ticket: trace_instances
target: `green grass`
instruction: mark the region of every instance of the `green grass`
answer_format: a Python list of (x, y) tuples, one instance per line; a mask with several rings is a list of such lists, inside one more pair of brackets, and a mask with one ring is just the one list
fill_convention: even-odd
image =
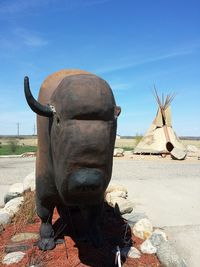
[(37, 147), (35, 146), (21, 146), (17, 145), (15, 151), (12, 151), (11, 145), (1, 145), (0, 148), (0, 155), (20, 155), (27, 152), (35, 152), (37, 151)]

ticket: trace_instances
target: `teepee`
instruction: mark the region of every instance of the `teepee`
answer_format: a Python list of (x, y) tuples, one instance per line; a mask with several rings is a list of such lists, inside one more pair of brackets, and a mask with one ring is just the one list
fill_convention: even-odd
[(134, 154), (159, 154), (163, 155), (167, 154), (171, 154), (172, 158), (177, 159), (184, 159), (186, 155), (186, 147), (182, 144), (172, 128), (171, 116), (170, 105), (173, 99), (174, 99), (174, 95), (168, 95), (164, 100), (164, 95), (162, 95), (162, 101), (158, 94), (155, 88), (155, 97), (158, 104), (158, 110), (155, 118), (150, 127), (144, 136), (138, 144), (134, 150)]

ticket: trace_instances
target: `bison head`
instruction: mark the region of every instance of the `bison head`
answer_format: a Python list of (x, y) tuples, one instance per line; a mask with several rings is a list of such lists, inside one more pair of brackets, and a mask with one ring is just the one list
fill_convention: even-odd
[(43, 105), (34, 99), (30, 91), (28, 78), (25, 76), (25, 94), (28, 102), (33, 111), (39, 115), (49, 117), (49, 156), (52, 161), (52, 166), (55, 183), (61, 199), (66, 205), (99, 204), (103, 199), (104, 193), (111, 177), (112, 168), (113, 152), (116, 134), (117, 118), (120, 113), (120, 108), (116, 106), (112, 90), (106, 82), (97, 76), (91, 74), (75, 75), (66, 77), (62, 80), (51, 96), (49, 105)]

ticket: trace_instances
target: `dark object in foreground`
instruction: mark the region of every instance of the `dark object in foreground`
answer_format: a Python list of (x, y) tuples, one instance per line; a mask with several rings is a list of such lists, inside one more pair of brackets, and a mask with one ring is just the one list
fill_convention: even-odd
[[(102, 223), (103, 230), (104, 234), (104, 246), (99, 248), (94, 248), (87, 240), (84, 229), (85, 227), (85, 222), (81, 213), (79, 209), (75, 209), (65, 208), (67, 209), (65, 213), (68, 224), (64, 228), (64, 224), (60, 218), (54, 222), (53, 228), (55, 232), (57, 237), (56, 244), (65, 243), (67, 258), (66, 262), (66, 266), (76, 266), (75, 257), (76, 253), (82, 265), (87, 266), (102, 266), (111, 267), (115, 266), (116, 247), (118, 246), (122, 248), (126, 247), (128, 252), (133, 244), (131, 230), (129, 226), (122, 217), (114, 213), (114, 208), (110, 207), (107, 203), (104, 203), (104, 217)], [(122, 262), (125, 262), (127, 258), (127, 255), (121, 257)], [(54, 217), (55, 219), (56, 210), (54, 213)]]
[(102, 243), (101, 219), (103, 210), (104, 193), (110, 180), (112, 171), (113, 152), (116, 134), (117, 118), (120, 113), (120, 108), (116, 106), (112, 91), (108, 84), (100, 78), (92, 74), (82, 71), (64, 70), (48, 76), (41, 86), (38, 101), (33, 98), (30, 90), (28, 77), (25, 77), (24, 82), (25, 93), (27, 101), (32, 110), (38, 114), (37, 119), (38, 147), (36, 166), (36, 199), (37, 213), (41, 220), (39, 248), (43, 250), (49, 250), (55, 248), (55, 236), (52, 224), (52, 214), (56, 206), (62, 219), (65, 217), (65, 211), (67, 206), (79, 206), (85, 216), (87, 223), (86, 234), (94, 246), (100, 246)]

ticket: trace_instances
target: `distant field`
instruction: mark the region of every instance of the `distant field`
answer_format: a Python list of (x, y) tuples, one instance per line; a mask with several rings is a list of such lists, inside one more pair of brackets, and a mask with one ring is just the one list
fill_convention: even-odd
[(36, 136), (32, 137), (28, 136), (29, 137), (0, 137), (0, 145), (7, 145), (13, 140), (15, 140), (16, 141), (18, 145), (23, 146), (37, 146), (37, 138)]
[(15, 150), (13, 151), (11, 146), (9, 145), (4, 145), (0, 147), (0, 155), (20, 155), (27, 152), (36, 152), (37, 148), (36, 146), (16, 146)]
[[(134, 139), (116, 139), (115, 147), (126, 148), (128, 150), (130, 150), (134, 148), (136, 144), (136, 139), (132, 138)], [(199, 148), (200, 148), (200, 140), (181, 140), (181, 142), (185, 145), (193, 145)]]
[(0, 155), (20, 155), (27, 152), (36, 152), (37, 148), (37, 138), (35, 137), (1, 137), (0, 140)]
[[(20, 151), (26, 150), (25, 151), (21, 153), (24, 153), (30, 151), (32, 151), (31, 152), (36, 150), (37, 142), (37, 137), (35, 136), (28, 136), (24, 137), (19, 137), (21, 138), (15, 137), (0, 137), (0, 147), (2, 147), (4, 147), (4, 151), (9, 151), (8, 145), (9, 147), (11, 140), (12, 140), (16, 141), (17, 145), (18, 146), (23, 148), (18, 148), (18, 154), (20, 154)], [(139, 139), (137, 136), (135, 140), (135, 138), (124, 138), (116, 139), (115, 147), (118, 147), (123, 148), (126, 150), (131, 150), (135, 147), (139, 140)], [(200, 140), (181, 140), (182, 143), (186, 145), (193, 145), (199, 148), (200, 148)], [(0, 154), (4, 153), (1, 148), (0, 149)], [(4, 152), (7, 153), (9, 152)]]
[(181, 142), (185, 145), (193, 145), (199, 148), (200, 148), (200, 140), (181, 140)]
[(133, 150), (134, 146), (135, 148), (136, 140), (134, 139), (116, 139), (115, 146), (115, 147), (124, 148), (127, 150)]

